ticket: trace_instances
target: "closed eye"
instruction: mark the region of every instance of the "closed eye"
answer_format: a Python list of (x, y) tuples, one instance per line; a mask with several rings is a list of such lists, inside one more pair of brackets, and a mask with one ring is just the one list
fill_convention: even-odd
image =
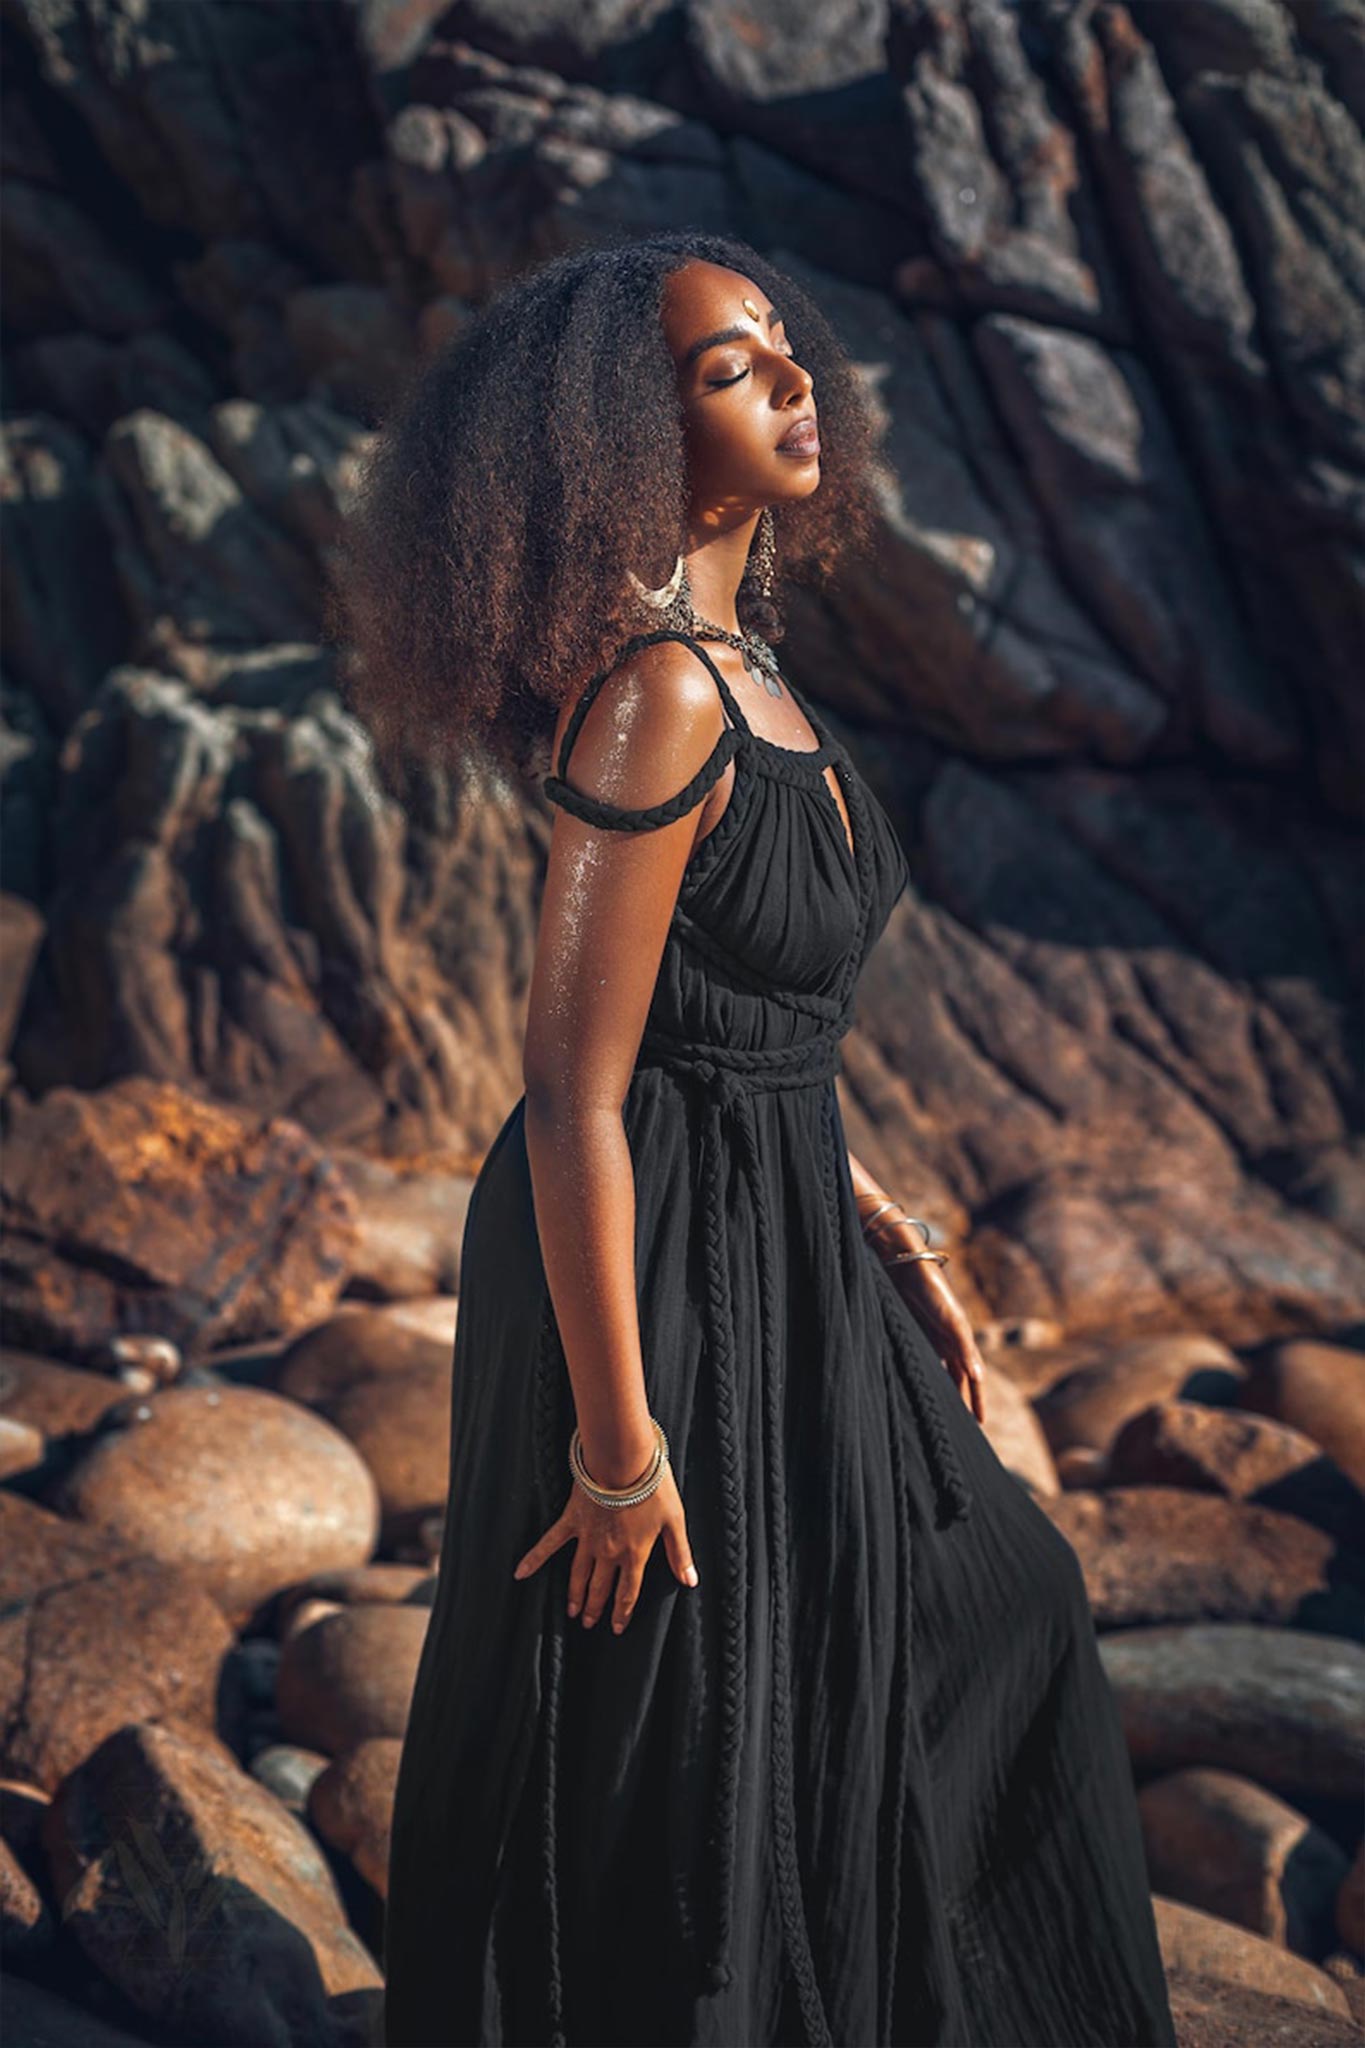
[[(708, 386), (712, 388), (721, 388), (736, 383), (749, 374), (748, 368), (744, 368), (731, 377), (725, 378), (707, 379)], [(777, 352), (790, 358), (794, 353), (789, 344), (780, 348)]]

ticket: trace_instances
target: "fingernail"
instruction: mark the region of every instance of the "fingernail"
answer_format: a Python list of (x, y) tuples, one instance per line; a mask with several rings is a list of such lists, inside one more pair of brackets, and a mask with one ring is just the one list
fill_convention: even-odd
[(686, 1568), (684, 1576), (688, 1584), (694, 1586), (698, 1583), (698, 1575), (694, 1566), (690, 1566)]
[(523, 1566), (520, 1564), (514, 1568), (513, 1578), (521, 1578), (523, 1575)]
[(576, 1602), (570, 1601), (567, 1610), (569, 1616), (573, 1617), (578, 1614), (579, 1608)]
[(621, 1634), (624, 1624), (619, 1621), (614, 1621), (612, 1625), (614, 1632)]

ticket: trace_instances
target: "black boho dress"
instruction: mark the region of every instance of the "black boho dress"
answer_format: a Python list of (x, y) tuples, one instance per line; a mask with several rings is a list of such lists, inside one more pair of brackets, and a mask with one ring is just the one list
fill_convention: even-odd
[[(612, 662), (579, 697), (546, 795), (600, 827), (643, 831), (686, 814), (735, 759), (729, 804), (686, 867), (623, 1116), (636, 1177), (636, 1285), (649, 1406), (666, 1430), (700, 1585), (682, 1587), (657, 1543), (626, 1631), (566, 1617), (571, 1544), (522, 1582), (511, 1571), (567, 1502), (573, 1397), (541, 1261), (520, 1100), (486, 1155), (467, 1213), (452, 1388), (450, 1494), (434, 1605), (417, 1677), (395, 1796), (384, 1943), (387, 2048), (559, 2043), (564, 2048), (787, 2048), (1138, 2048), (1175, 2046), (1129, 1763), (1075, 1551), (999, 1459), (860, 1229), (834, 1079), (859, 973), (909, 875), (892, 826), (848, 754), (796, 691), (819, 747), (789, 750), (755, 735), (711, 656), (687, 640), (714, 677), (730, 723), (701, 772), (668, 803), (633, 812), (583, 796), (564, 779), (577, 728)], [(833, 765), (850, 812), (852, 847), (824, 771)]]

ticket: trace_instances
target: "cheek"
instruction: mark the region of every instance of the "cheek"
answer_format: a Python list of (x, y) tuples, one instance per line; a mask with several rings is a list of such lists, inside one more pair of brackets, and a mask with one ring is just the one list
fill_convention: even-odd
[(774, 431), (770, 422), (759, 418), (759, 407), (733, 392), (724, 403), (704, 407), (694, 415), (691, 444), (695, 463), (700, 467), (722, 463), (732, 470), (737, 466), (749, 468), (766, 463), (771, 456)]

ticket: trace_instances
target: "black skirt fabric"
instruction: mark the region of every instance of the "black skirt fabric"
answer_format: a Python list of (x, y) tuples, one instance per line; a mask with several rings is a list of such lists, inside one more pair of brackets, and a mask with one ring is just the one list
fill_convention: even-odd
[[(563, 778), (587, 690), (546, 794), (605, 829), (644, 830), (692, 808), (733, 757), (729, 804), (687, 867), (624, 1114), (636, 1179), (636, 1284), (649, 1407), (666, 1429), (700, 1584), (684, 1588), (656, 1544), (629, 1627), (585, 1629), (565, 1613), (572, 1545), (522, 1582), (511, 1571), (566, 1503), (573, 1397), (541, 1261), (520, 1101), (486, 1157), (467, 1214), (452, 1386), (450, 1492), (438, 1582), (404, 1743), (393, 1818), (385, 1931), (386, 2048), (551, 2044), (551, 2048), (891, 2048), (1175, 2048), (1129, 1763), (1075, 1551), (998, 1458), (860, 1229), (834, 1080), (860, 971), (909, 875), (891, 824), (845, 750), (798, 695), (820, 745), (801, 753), (756, 736), (704, 647), (688, 642), (713, 673), (731, 723), (706, 768), (671, 803), (633, 812), (580, 795)], [(853, 848), (825, 774), (831, 767), (844, 791)]]

